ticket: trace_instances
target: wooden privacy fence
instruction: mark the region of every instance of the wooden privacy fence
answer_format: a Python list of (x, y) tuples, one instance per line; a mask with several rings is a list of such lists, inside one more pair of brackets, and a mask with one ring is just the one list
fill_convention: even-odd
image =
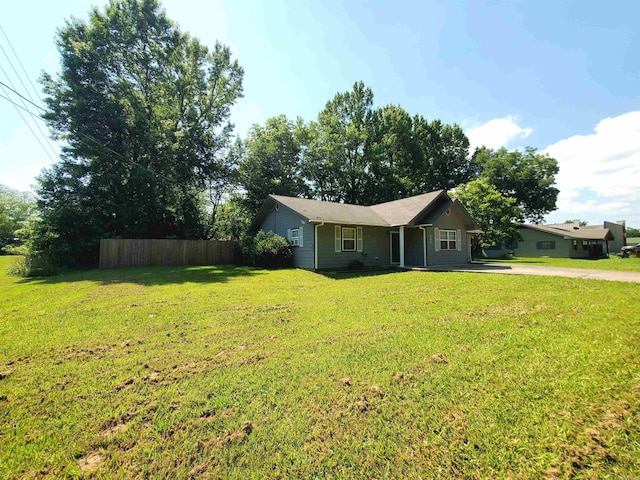
[(146, 239), (101, 239), (100, 244), (99, 268), (115, 268), (172, 265), (216, 265), (233, 263), (235, 242), (231, 241)]

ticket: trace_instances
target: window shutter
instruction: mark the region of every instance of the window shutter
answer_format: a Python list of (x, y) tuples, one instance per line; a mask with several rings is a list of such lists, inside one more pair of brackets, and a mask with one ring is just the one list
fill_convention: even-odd
[(335, 234), (335, 252), (341, 252), (341, 227), (339, 226), (335, 226), (334, 230)]
[(305, 228), (301, 227), (298, 229), (299, 243), (299, 247), (303, 247), (303, 233), (304, 229)]
[(439, 230), (438, 228), (434, 228), (434, 242), (435, 250), (436, 252), (440, 251), (440, 243)]
[(291, 229), (287, 229), (287, 240), (290, 244), (291, 242)]
[(461, 231), (459, 228), (456, 232), (457, 249), (458, 251), (462, 251), (462, 242)]
[(357, 252), (362, 252), (363, 250), (363, 228), (361, 227), (357, 227)]

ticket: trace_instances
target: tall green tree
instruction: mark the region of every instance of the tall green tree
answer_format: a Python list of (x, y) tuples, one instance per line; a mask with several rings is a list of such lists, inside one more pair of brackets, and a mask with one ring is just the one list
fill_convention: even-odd
[(534, 147), (526, 147), (524, 151), (515, 150), (509, 151), (504, 148), (493, 150), (484, 147), (476, 150), (473, 160), (480, 172), (480, 177), (487, 179), (493, 185), (504, 195), (515, 199), (520, 211), (519, 219), (522, 221), (541, 222), (546, 214), (556, 209), (556, 203), (559, 191), (555, 186), (555, 176), (559, 170), (557, 160), (545, 154), (540, 154)]
[(26, 228), (35, 211), (35, 199), (31, 198), (27, 195), (13, 190), (0, 184), (0, 255), (5, 247), (19, 243), (18, 236), (20, 230)]
[(315, 196), (326, 200), (339, 201), (356, 204), (363, 203), (363, 194), (371, 178), (370, 166), (372, 161), (370, 144), (372, 136), (374, 110), (373, 109), (373, 92), (360, 81), (355, 83), (351, 91), (336, 94), (319, 114), (317, 121), (309, 124), (307, 137), (310, 143), (307, 147), (313, 152), (306, 158), (304, 171), (313, 188)]
[(275, 194), (293, 196), (307, 196), (308, 190), (301, 173), (301, 145), (297, 133), (297, 126), (283, 115), (267, 119), (264, 126), (253, 125), (248, 134), (245, 145), (246, 151), (238, 170), (240, 183), (245, 192), (245, 201), (250, 211), (256, 212), (268, 194)]
[(214, 226), (212, 238), (223, 240), (229, 240), (240, 241), (247, 236), (251, 222), (255, 216), (255, 212), (249, 209), (244, 197), (238, 194), (233, 194), (223, 202), (219, 207)]
[(407, 197), (416, 193), (416, 173), (419, 169), (419, 153), (418, 146), (413, 135), (413, 124), (411, 116), (400, 106), (388, 105), (374, 111), (374, 116), (372, 136), (370, 143), (371, 147), (371, 161), (370, 170), (372, 174), (363, 193), (363, 204), (375, 204)]
[(39, 191), (42, 225), (53, 248), (65, 258), (84, 264), (96, 264), (98, 239), (103, 236), (200, 238), (206, 235), (205, 190), (216, 184), (210, 179), (218, 177), (230, 142), (232, 127), (229, 121), (230, 107), (242, 94), (243, 71), (226, 46), (217, 43), (211, 50), (181, 31), (167, 16), (156, 0), (111, 0), (103, 10), (92, 8), (87, 21), (71, 19), (57, 32), (57, 45), (61, 55), (61, 71), (57, 76), (43, 75), (48, 111), (44, 116), (55, 135), (66, 142), (60, 161), (41, 175)]
[(440, 120), (436, 119), (429, 122), (420, 115), (416, 115), (413, 120), (413, 135), (417, 143), (418, 157), (416, 164), (414, 193), (422, 193), (442, 189), (451, 189), (462, 183), (466, 183), (473, 178), (473, 168), (469, 156), (469, 141), (461, 128), (456, 124), (443, 124)]
[(500, 192), (486, 179), (479, 179), (457, 186), (452, 195), (460, 200), (484, 232), (479, 239), (479, 246), (484, 247), (509, 243), (520, 238), (514, 223), (519, 215), (519, 210), (515, 199), (505, 196)]

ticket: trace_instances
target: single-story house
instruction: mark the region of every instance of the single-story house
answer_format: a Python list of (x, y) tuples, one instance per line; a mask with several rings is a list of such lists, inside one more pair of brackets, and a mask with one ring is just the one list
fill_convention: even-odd
[(508, 251), (519, 257), (553, 257), (576, 258), (600, 258), (610, 253), (616, 253), (620, 251), (625, 241), (625, 222), (604, 222), (602, 226), (581, 226), (579, 220), (570, 223), (556, 224), (519, 224), (517, 227), (522, 239), (506, 247), (487, 249), (488, 256), (498, 256)]
[(271, 231), (288, 239), (292, 247), (294, 266), (307, 269), (324, 269), (345, 268), (354, 260), (360, 261), (367, 267), (384, 267), (394, 265), (401, 267), (467, 263), (471, 261), (471, 235), (481, 233), (476, 223), (458, 200), (452, 200), (444, 189), (433, 192), (371, 206), (364, 206), (276, 195), (268, 195), (251, 225), (250, 231)]

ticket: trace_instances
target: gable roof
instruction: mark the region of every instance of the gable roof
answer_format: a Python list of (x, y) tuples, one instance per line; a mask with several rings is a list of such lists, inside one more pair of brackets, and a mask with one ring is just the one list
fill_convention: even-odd
[(436, 191), (371, 206), (364, 206), (277, 195), (269, 195), (261, 207), (251, 226), (251, 230), (256, 230), (271, 209), (277, 204), (281, 205), (295, 212), (312, 223), (349, 224), (354, 225), (392, 227), (406, 225), (416, 225), (419, 220), (426, 224), (425, 218), (436, 219), (448, 208), (454, 205), (459, 205), (464, 216), (469, 225), (477, 229), (477, 225), (459, 201), (452, 201), (444, 189)]
[(343, 223), (347, 223), (359, 225), (388, 226), (386, 220), (379, 215), (368, 206), (364, 206), (333, 202), (323, 201), (278, 195), (270, 195), (265, 202), (266, 204), (270, 198), (294, 211), (304, 217), (310, 222)]
[(442, 196), (452, 202), (444, 190), (439, 190), (431, 192), (385, 203), (374, 205), (369, 208), (385, 219), (389, 226), (396, 226), (412, 224), (417, 221), (419, 217), (435, 204), (436, 201)]
[(591, 226), (587, 228), (583, 227), (578, 228), (574, 227), (570, 224), (566, 227), (536, 224), (520, 224), (517, 228), (526, 228), (564, 237), (569, 239), (592, 240), (612, 240), (615, 238), (608, 228), (598, 227)]

